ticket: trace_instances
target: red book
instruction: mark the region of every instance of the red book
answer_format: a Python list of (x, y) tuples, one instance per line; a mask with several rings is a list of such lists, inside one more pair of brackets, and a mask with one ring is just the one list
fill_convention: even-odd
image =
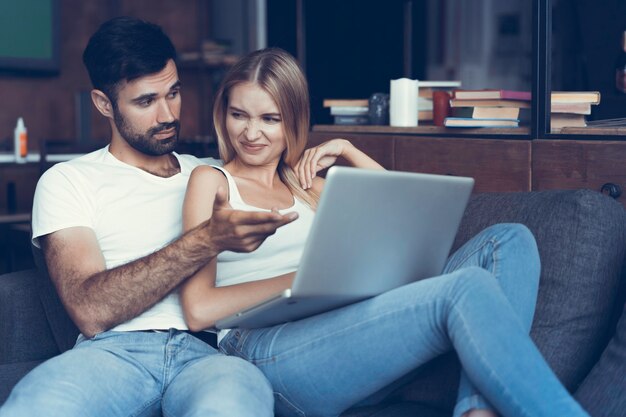
[(485, 89), (481, 90), (456, 90), (453, 92), (456, 99), (473, 99), (477, 100), (484, 99), (493, 99), (516, 100), (531, 101), (531, 92), (527, 91), (499, 90), (495, 89)]
[(524, 100), (498, 99), (450, 99), (450, 107), (506, 107), (529, 108), (531, 107), (531, 102)]

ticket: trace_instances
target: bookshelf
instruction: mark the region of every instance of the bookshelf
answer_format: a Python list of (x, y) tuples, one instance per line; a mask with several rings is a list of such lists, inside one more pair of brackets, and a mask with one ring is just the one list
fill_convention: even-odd
[(542, 139), (561, 140), (622, 141), (626, 140), (626, 129), (603, 129), (590, 126), (583, 128), (566, 128), (554, 133), (550, 133), (549, 122), (550, 117), (549, 94), (555, 90), (585, 90), (600, 91), (601, 99), (599, 105), (594, 107), (589, 120), (593, 121), (626, 117), (626, 94), (617, 91), (615, 87), (614, 60), (620, 49), (621, 34), (625, 28), (623, 23), (626, 18), (626, 7), (618, 3), (611, 2), (599, 7), (597, 3), (587, 0), (572, 2), (561, 0), (535, 0), (534, 11), (536, 18), (534, 31), (536, 39), (533, 52), (535, 73), (534, 82), (534, 91), (538, 98), (537, 107), (533, 110), (537, 112), (536, 133), (534, 137)]
[[(347, 138), (366, 151), (387, 168), (394, 169), (456, 175), (468, 175), (476, 178), (476, 192), (523, 191), (588, 188), (608, 195), (626, 206), (626, 134), (626, 126), (582, 127), (568, 127), (554, 133), (550, 131), (550, 97), (553, 90), (574, 90), (601, 91), (607, 107), (599, 114), (613, 118), (626, 116), (626, 97), (604, 92), (602, 84), (595, 88), (593, 84), (572, 84), (555, 78), (554, 72), (560, 69), (564, 60), (553, 50), (561, 44), (553, 44), (553, 35), (563, 29), (552, 27), (565, 6), (578, 7), (577, 12), (585, 14), (581, 5), (589, 2), (568, 2), (553, 0), (532, 0), (532, 98), (529, 121), (524, 127), (507, 129), (476, 129), (446, 128), (423, 125), (412, 128), (381, 126), (347, 126), (316, 124), (312, 126), (309, 140), (312, 146), (335, 137)], [(612, 68), (612, 61), (604, 65)], [(626, 15), (626, 6), (621, 14)]]
[[(330, 0), (299, 1), (286, 8), (287, 1), (268, 0), (268, 44), (284, 47), (298, 57), (303, 64), (311, 86), (312, 124), (323, 125), (332, 123), (330, 115), (320, 104), (324, 98), (367, 97), (376, 91), (388, 92), (390, 79), (406, 76), (422, 80), (441, 79), (463, 79), (463, 88), (500, 88), (533, 91), (532, 115), (523, 122), (529, 139), (545, 138), (558, 139), (600, 139), (601, 132), (593, 129), (550, 133), (550, 109), (548, 95), (552, 90), (585, 90), (602, 92), (602, 102), (593, 109), (590, 119), (625, 117), (626, 95), (611, 92), (613, 58), (619, 49), (620, 34), (618, 30), (626, 17), (626, 7), (614, 3), (598, 9), (591, 1), (542, 0), (501, 2), (490, 0), (478, 0), (468, 5), (457, 4), (454, 0), (390, 0), (384, 14), (373, 0), (347, 0), (338, 5)], [(620, 135), (613, 140), (626, 140), (626, 135)], [(442, 134), (457, 135), (457, 131)]]

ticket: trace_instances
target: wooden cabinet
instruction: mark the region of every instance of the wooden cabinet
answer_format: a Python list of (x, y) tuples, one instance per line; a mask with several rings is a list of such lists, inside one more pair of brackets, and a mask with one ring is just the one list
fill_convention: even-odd
[[(537, 190), (585, 188), (603, 192), (608, 195), (612, 191), (619, 201), (626, 206), (626, 145), (625, 141), (596, 141), (574, 140), (534, 140), (532, 144), (532, 189)], [(620, 197), (615, 195), (620, 190), (622, 191)]]
[(310, 132), (309, 143), (313, 146), (332, 138), (341, 137), (349, 140), (388, 169), (449, 175), (468, 176), (476, 178), (474, 192), (515, 191), (529, 191), (531, 187), (530, 177), (531, 149), (530, 141), (522, 140), (473, 139), (409, 136), (376, 133), (372, 134), (360, 133), (352, 134), (341, 131), (332, 131), (318, 132), (314, 131)]
[(529, 141), (519, 140), (477, 139), (396, 136), (391, 138), (394, 142), (394, 169), (405, 171), (423, 172), (448, 175), (469, 176), (475, 179), (474, 192), (505, 191), (530, 191), (530, 178), (529, 171), (531, 159), (531, 150)]
[(607, 194), (621, 190), (622, 196), (612, 196), (626, 206), (626, 141), (526, 139), (508, 139), (488, 137), (446, 137), (434, 135), (408, 134), (399, 134), (397, 129), (390, 129), (389, 133), (384, 133), (380, 127), (369, 129), (363, 126), (355, 128), (353, 133), (348, 127), (315, 126), (310, 134), (309, 140), (311, 147), (332, 138), (341, 137), (348, 139), (388, 169), (449, 175), (470, 176), (476, 179), (475, 192), (527, 191), (538, 190), (586, 188)]

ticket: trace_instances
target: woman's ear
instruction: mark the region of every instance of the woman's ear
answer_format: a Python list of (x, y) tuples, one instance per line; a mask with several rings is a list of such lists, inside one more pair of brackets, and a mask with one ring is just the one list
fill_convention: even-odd
[(100, 90), (95, 89), (91, 91), (91, 97), (94, 104), (98, 111), (104, 116), (111, 119), (115, 116), (113, 114), (112, 104), (106, 94)]

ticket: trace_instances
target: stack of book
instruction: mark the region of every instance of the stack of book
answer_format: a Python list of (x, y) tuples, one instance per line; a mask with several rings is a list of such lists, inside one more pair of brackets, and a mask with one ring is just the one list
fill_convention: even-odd
[(450, 101), (453, 117), (449, 117), (444, 120), (444, 126), (451, 127), (519, 127), (520, 110), (530, 108), (531, 102), (531, 93), (526, 91), (501, 90), (493, 89), (484, 89), (482, 90), (455, 90)]
[(558, 133), (563, 127), (587, 127), (586, 115), (591, 114), (591, 105), (597, 105), (600, 101), (600, 93), (596, 91), (553, 91), (551, 94), (551, 103), (550, 128), (552, 133)]
[[(369, 124), (368, 111), (368, 99), (323, 99), (323, 107), (330, 109), (330, 113), (333, 118), (334, 124), (341, 125), (362, 125)], [(418, 81), (418, 87), (417, 107), (418, 109), (418, 120), (427, 122), (433, 120), (433, 91), (452, 91), (452, 89), (460, 87), (461, 81)]]
[(330, 108), (330, 114), (333, 116), (334, 124), (339, 125), (365, 125), (369, 124), (368, 107), (368, 99), (325, 99), (322, 105), (326, 108)]

